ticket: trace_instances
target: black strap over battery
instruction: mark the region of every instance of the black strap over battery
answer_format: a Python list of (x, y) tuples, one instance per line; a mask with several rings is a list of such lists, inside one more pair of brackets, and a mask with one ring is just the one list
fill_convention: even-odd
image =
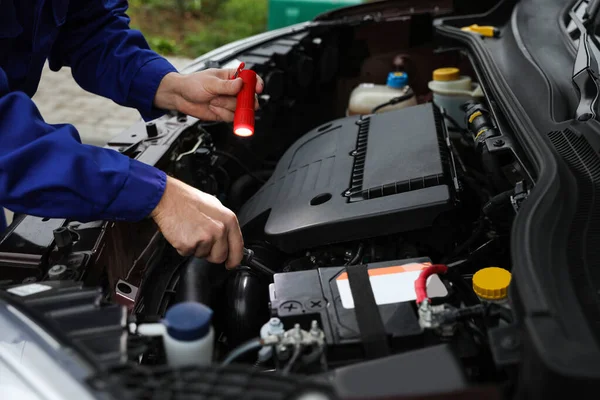
[(353, 265), (346, 268), (348, 275), (349, 283), (354, 302), (354, 310), (366, 357), (372, 359), (383, 357), (390, 355), (390, 350), (387, 336), (383, 322), (374, 295), (371, 285), (366, 265)]

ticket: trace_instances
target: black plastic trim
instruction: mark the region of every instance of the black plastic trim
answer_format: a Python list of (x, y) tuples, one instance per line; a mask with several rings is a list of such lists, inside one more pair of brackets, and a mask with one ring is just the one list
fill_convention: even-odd
[[(536, 274), (536, 264), (543, 262), (554, 263), (561, 262), (564, 249), (554, 247), (548, 243), (554, 232), (571, 217), (570, 210), (564, 205), (564, 199), (572, 188), (573, 179), (562, 160), (560, 160), (546, 137), (546, 132), (542, 132), (535, 126), (506, 81), (480, 37), (461, 31), (460, 28), (442, 24), (452, 22), (453, 18), (436, 21), (438, 34), (464, 43), (476, 59), (475, 68), (480, 71), (486, 87), (497, 101), (499, 107), (532, 160), (537, 176), (536, 184), (529, 197), (520, 210), (514, 222), (511, 240), (511, 252), (515, 285), (514, 293), (519, 297), (521, 309), (520, 318), (532, 339), (529, 344), (537, 348), (536, 354), (544, 359), (545, 366), (566, 372), (570, 367), (569, 374), (575, 376), (591, 376), (588, 362), (565, 364), (567, 354), (564, 350), (559, 354), (548, 351), (550, 346), (558, 347), (569, 344), (571, 340), (568, 333), (564, 331), (551, 313), (550, 299), (546, 297), (550, 291), (543, 287)], [(514, 1), (504, 1), (488, 13), (469, 17), (474, 21), (478, 20), (480, 24), (489, 23), (491, 15), (503, 7), (515, 8), (520, 6)], [(577, 327), (580, 337), (587, 337), (586, 344), (591, 345), (589, 328), (584, 321), (582, 326)], [(591, 361), (591, 356), (579, 351), (577, 355), (582, 360)], [(559, 253), (554, 259), (551, 254)]]

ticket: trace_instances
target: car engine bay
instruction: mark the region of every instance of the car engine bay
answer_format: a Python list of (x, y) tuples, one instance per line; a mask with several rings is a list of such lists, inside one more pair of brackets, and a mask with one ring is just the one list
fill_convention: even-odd
[[(525, 155), (481, 77), (472, 55), (466, 49), (444, 46), (432, 32), (433, 20), (452, 11), (448, 8), (422, 6), (409, 12), (398, 7), (370, 5), (382, 11), (350, 12), (344, 18), (312, 23), (239, 52), (234, 52), (191, 66), (188, 72), (204, 68), (232, 68), (241, 62), (265, 79), (265, 92), (260, 96), (254, 136), (236, 137), (229, 123), (200, 121), (185, 115), (169, 114), (148, 123), (140, 122), (109, 142), (106, 147), (162, 169), (170, 175), (214, 196), (237, 214), (247, 250), (243, 265), (232, 271), (198, 258), (182, 257), (167, 243), (150, 219), (137, 223), (97, 221), (92, 223), (18, 215), (0, 242), (1, 299), (34, 310), (36, 316), (104, 371), (90, 382), (93, 387), (130, 398), (193, 398), (228, 392), (234, 398), (280, 398), (309, 389), (334, 398), (367, 398), (428, 395), (481, 389), (478, 399), (510, 394), (514, 390), (518, 341), (512, 334), (515, 317), (508, 296), (512, 269), (510, 248), (512, 222), (536, 181)], [(199, 303), (211, 309), (214, 341), (209, 364), (178, 372), (161, 334), (153, 333), (176, 304)], [(349, 112), (354, 88), (385, 83), (390, 73), (406, 76), (416, 103), (389, 110), (395, 100), (369, 114)], [(480, 93), (451, 112), (438, 102), (429, 82), (444, 70), (470, 77)], [(160, 385), (182, 387), (181, 397), (159, 397)]]

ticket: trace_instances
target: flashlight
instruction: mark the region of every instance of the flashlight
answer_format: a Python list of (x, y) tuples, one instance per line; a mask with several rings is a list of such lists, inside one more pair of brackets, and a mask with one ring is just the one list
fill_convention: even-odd
[(257, 77), (255, 72), (251, 70), (244, 70), (244, 63), (241, 63), (233, 78), (234, 79), (238, 76), (243, 80), (243, 86), (237, 97), (237, 104), (234, 116), (234, 132), (237, 136), (244, 137), (248, 137), (254, 135), (255, 113), (254, 115), (255, 95), (255, 90), (257, 81)]

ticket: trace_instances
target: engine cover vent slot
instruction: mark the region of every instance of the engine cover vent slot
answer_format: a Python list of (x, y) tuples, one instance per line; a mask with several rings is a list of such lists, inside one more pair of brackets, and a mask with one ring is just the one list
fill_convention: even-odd
[(350, 188), (346, 191), (345, 196), (350, 197), (350, 201), (363, 200), (363, 182), (368, 140), (370, 121), (370, 116), (365, 116), (355, 122), (359, 126), (357, 138), (356, 149), (350, 154), (354, 157), (354, 161), (352, 171)]

